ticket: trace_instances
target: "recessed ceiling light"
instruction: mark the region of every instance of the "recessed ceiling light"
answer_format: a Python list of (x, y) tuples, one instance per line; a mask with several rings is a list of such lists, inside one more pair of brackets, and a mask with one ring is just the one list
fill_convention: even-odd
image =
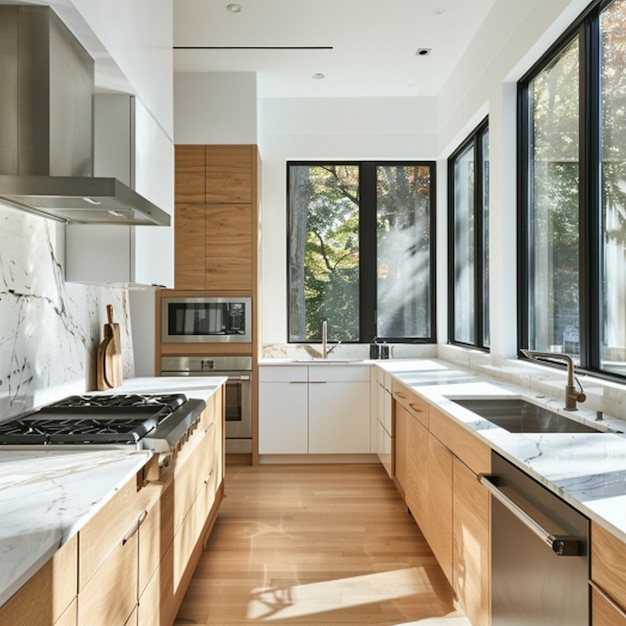
[(433, 11), (434, 14), (440, 15), (444, 13), (445, 9), (441, 7), (437, 7), (439, 8), (435, 8)]
[(242, 10), (242, 6), (239, 4), (228, 4), (226, 8), (229, 12), (234, 13), (240, 13)]
[(316, 72), (311, 75), (312, 78), (315, 79), (319, 80), (325, 78), (325, 76), (324, 74), (320, 72)]
[(416, 56), (427, 56), (431, 54), (431, 48), (418, 48), (416, 52)]

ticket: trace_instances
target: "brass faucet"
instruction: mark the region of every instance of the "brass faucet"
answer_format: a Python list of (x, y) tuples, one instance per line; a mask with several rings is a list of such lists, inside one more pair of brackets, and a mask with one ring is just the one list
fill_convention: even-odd
[(577, 391), (574, 382), (575, 378), (574, 373), (574, 365), (571, 357), (567, 354), (537, 351), (521, 349), (521, 352), (529, 359), (543, 358), (561, 360), (565, 362), (567, 366), (567, 381), (565, 389), (565, 410), (573, 411), (577, 409), (577, 402), (584, 402), (586, 399), (581, 383), (576, 379), (580, 387), (580, 392)]

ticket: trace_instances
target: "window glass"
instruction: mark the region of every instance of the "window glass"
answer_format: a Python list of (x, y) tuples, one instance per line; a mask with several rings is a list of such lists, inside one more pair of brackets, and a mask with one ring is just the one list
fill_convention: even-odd
[(475, 297), (475, 219), (475, 152), (473, 142), (455, 159), (454, 166), (454, 269), (454, 341), (474, 344), (476, 340), (475, 335), (475, 312), (476, 308)]
[(429, 336), (430, 332), (430, 174), (430, 167), (416, 166), (390, 166), (382, 165), (377, 167), (377, 333), (379, 337), (402, 338)]
[(529, 252), (529, 348), (567, 353), (576, 358), (580, 348), (579, 296), (579, 43), (576, 37), (551, 63), (531, 80), (528, 87), (529, 113)]
[(489, 309), (490, 305), (489, 292), (489, 180), (489, 134), (487, 129), (482, 135), (481, 141), (482, 145), (481, 171), (482, 179), (482, 271), (483, 283), (482, 287), (483, 299), (483, 322), (482, 326), (483, 334), (483, 346), (486, 347), (490, 345), (490, 318)]
[(375, 338), (384, 341), (434, 341), (434, 307), (433, 284), (435, 250), (431, 230), (434, 208), (434, 163), (386, 163), (361, 162), (349, 164), (317, 163), (288, 163), (288, 234), (289, 342), (320, 341), (322, 321), (327, 321), (329, 341), (370, 342)]
[(328, 320), (328, 337), (334, 341), (357, 341), (359, 336), (359, 169), (356, 165), (299, 165), (289, 167), (289, 341), (321, 340), (322, 321)]
[(449, 317), (448, 324), (449, 336), (452, 342), (486, 349), (489, 345), (489, 223), (488, 128), (485, 120), (466, 140), (449, 159), (448, 165), (449, 181), (448, 233), (449, 265), (448, 289), (449, 297)]
[(602, 210), (601, 214), (602, 230), (602, 327), (603, 331), (601, 359), (602, 369), (626, 375), (626, 1), (621, 0), (609, 6), (601, 15), (601, 111), (602, 161), (601, 170)]

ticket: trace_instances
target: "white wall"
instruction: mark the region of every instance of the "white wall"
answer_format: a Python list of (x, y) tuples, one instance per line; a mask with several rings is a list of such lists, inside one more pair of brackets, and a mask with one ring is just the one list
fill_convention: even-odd
[[(446, 193), (446, 158), (487, 114), (490, 118), (491, 216), (490, 224), (492, 357), (495, 361), (513, 355), (516, 349), (516, 229), (515, 148), (516, 126), (516, 82), (548, 48), (588, 4), (589, 0), (504, 0), (497, 3), (447, 83), (439, 98), (365, 99), (261, 99), (259, 105), (257, 141), (262, 161), (262, 231), (261, 244), (262, 318), (261, 343), (281, 343), (286, 341), (286, 161), (304, 159), (428, 159), (438, 160), (438, 261), (437, 265), (438, 341), (443, 345), (447, 340)], [(211, 78), (188, 74), (176, 76), (175, 143), (212, 143), (204, 139), (217, 134), (203, 113), (192, 100), (200, 92), (202, 101), (210, 102), (220, 94), (211, 94)], [(237, 127), (231, 118), (221, 131), (219, 143), (242, 143)]]
[(257, 112), (256, 73), (176, 73), (174, 77), (175, 97), (175, 144), (257, 144)]

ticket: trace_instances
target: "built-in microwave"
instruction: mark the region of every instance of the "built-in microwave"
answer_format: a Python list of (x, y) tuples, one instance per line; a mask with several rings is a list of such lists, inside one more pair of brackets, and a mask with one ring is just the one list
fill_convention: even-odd
[(163, 343), (202, 343), (225, 342), (252, 342), (252, 323), (251, 299), (246, 297), (162, 297), (161, 302), (161, 317), (162, 327), (161, 338)]

